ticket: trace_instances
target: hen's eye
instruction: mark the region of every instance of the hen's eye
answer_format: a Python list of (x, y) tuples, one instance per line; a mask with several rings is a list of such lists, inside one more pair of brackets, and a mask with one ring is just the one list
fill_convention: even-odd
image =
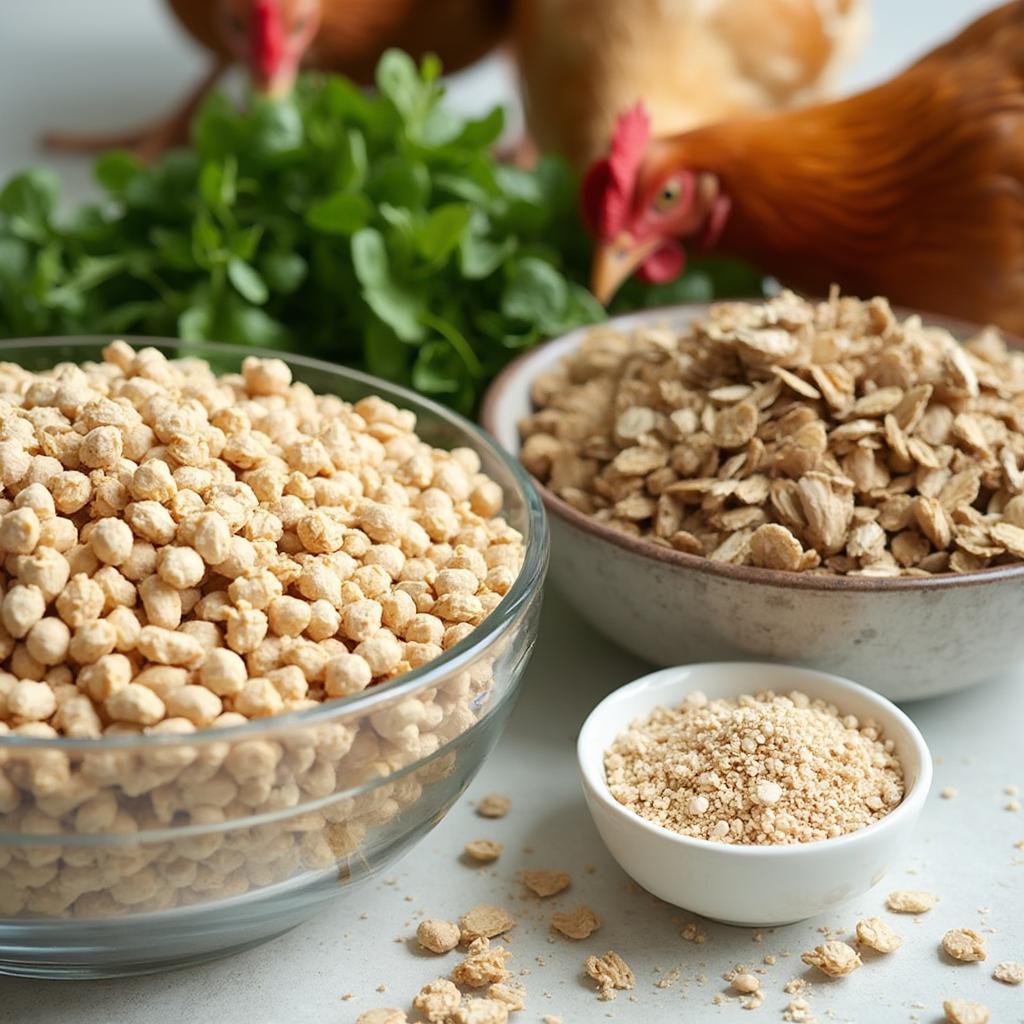
[(653, 204), (655, 208), (658, 212), (663, 212), (671, 208), (679, 199), (681, 192), (681, 182), (677, 179), (671, 179), (664, 184), (655, 198)]

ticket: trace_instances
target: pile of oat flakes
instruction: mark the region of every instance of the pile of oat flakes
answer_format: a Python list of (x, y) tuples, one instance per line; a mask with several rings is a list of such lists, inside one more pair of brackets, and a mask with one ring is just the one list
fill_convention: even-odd
[(727, 563), (793, 571), (886, 577), (972, 571), (1024, 557), (1024, 354), (1009, 351), (999, 335), (987, 329), (961, 346), (947, 330), (924, 326), (916, 316), (899, 321), (883, 298), (862, 301), (833, 293), (827, 301), (813, 304), (787, 291), (762, 304), (722, 303), (681, 332), (653, 326), (626, 334), (613, 327), (597, 327), (557, 369), (536, 379), (532, 395), (536, 411), (521, 424), (523, 463), (532, 474), (569, 505), (611, 528), (668, 548)]

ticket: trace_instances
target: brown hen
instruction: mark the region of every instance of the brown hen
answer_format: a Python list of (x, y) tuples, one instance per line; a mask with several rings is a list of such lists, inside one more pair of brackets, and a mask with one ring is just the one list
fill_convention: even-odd
[(529, 129), (539, 149), (560, 151), (582, 168), (604, 149), (617, 115), (641, 98), (651, 115), (655, 135), (671, 134), (733, 116), (787, 107), (821, 98), (862, 37), (866, 19), (864, 0), (615, 0), (516, 0), (514, 32)]
[(642, 112), (632, 111), (617, 130), (611, 157), (592, 166), (584, 186), (584, 209), (599, 242), (592, 283), (596, 294), (605, 300), (638, 267), (653, 279), (666, 279), (683, 269), (684, 241), (699, 240), (751, 261), (788, 284), (822, 294), (833, 281), (849, 292), (885, 295), (897, 303), (1024, 332), (1024, 0), (1016, 0), (989, 13), (886, 84), (844, 100), (780, 114), (739, 119), (651, 142)]
[(498, 44), (507, 32), (512, 0), (166, 0), (187, 33), (213, 54), (211, 70), (166, 118), (138, 130), (109, 135), (50, 134), (44, 141), (55, 149), (90, 150), (127, 145), (149, 160), (168, 147), (186, 141), (190, 118), (210, 87), (235, 63), (246, 65), (256, 89), (275, 95), (289, 90), (301, 65), (341, 73), (363, 84), (371, 82), (378, 57), (391, 46), (404, 49), (417, 59), (428, 52), (439, 55), (447, 71), (457, 71), (480, 58)]

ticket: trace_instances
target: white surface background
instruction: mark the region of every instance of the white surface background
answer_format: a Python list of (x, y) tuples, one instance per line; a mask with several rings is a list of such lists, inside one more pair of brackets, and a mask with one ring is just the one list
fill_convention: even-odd
[[(243, 1024), (350, 1024), (362, 1010), (378, 1005), (405, 1005), (421, 984), (451, 969), (455, 958), (434, 962), (407, 943), (418, 913), (452, 918), (482, 899), (507, 904), (521, 919), (509, 942), (529, 993), (523, 1024), (553, 1013), (569, 1024), (595, 1020), (688, 1022), (749, 1020), (736, 1002), (714, 1007), (712, 997), (727, 988), (720, 975), (738, 961), (754, 966), (768, 952), (780, 957), (761, 979), (768, 999), (749, 1021), (781, 1021), (784, 981), (803, 973), (797, 954), (822, 940), (818, 926), (850, 929), (859, 917), (883, 912), (884, 894), (892, 888), (928, 888), (942, 895), (940, 906), (920, 920), (891, 918), (908, 941), (896, 955), (875, 959), (846, 980), (816, 984), (811, 1000), (818, 1019), (878, 1024), (911, 1020), (939, 1024), (942, 999), (959, 996), (987, 1003), (995, 1024), (1024, 1023), (1024, 987), (1012, 989), (990, 980), (991, 967), (1000, 959), (1024, 960), (1024, 853), (1012, 844), (1024, 838), (1024, 814), (1004, 811), (1006, 784), (1024, 785), (1024, 674), (1019, 668), (979, 690), (909, 707), (937, 758), (935, 786), (911, 854), (880, 886), (836, 915), (766, 934), (759, 943), (748, 930), (708, 926), (709, 942), (699, 947), (679, 939), (680, 912), (635, 891), (603, 850), (585, 812), (575, 775), (573, 740), (586, 713), (603, 694), (646, 671), (646, 666), (610, 647), (579, 621), (557, 593), (548, 593), (541, 640), (510, 728), (468, 794), (436, 830), (386, 878), (269, 945), (231, 959), (173, 974), (125, 981), (61, 984), (0, 978), (0, 1021), (22, 1024)], [(174, 29), (158, 0), (0, 0), (0, 177), (41, 158), (33, 143), (41, 128), (117, 128), (160, 112), (200, 72), (204, 60)], [(990, 4), (977, 0), (878, 0), (869, 44), (848, 80), (852, 86), (878, 81)], [(585, 955), (618, 950), (637, 972), (637, 991), (600, 1004), (580, 970)], [(552, 909), (588, 902), (605, 918), (602, 930), (586, 942), (549, 941), (547, 922)], [(991, 929), (987, 964), (953, 965), (937, 949), (943, 931), (956, 925)], [(524, 899), (514, 873), (525, 866), (569, 869), (574, 874), (572, 890), (546, 903)], [(455, 97), (466, 108), (484, 108), (510, 84), (508, 70), (490, 67), (461, 77)], [(502, 859), (491, 868), (469, 868), (458, 859), (465, 840), (490, 836), (507, 844)], [(514, 810), (504, 821), (488, 822), (473, 815), (472, 800), (491, 790), (512, 795)], [(70, 195), (82, 194), (89, 180), (84, 161), (51, 160), (64, 174)], [(665, 989), (654, 987), (660, 971), (680, 970), (680, 981)], [(960, 790), (954, 800), (938, 799), (945, 785)]]

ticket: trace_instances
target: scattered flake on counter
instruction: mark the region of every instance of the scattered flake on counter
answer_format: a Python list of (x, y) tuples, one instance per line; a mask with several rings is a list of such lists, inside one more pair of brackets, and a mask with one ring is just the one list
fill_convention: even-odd
[(526, 887), (537, 896), (544, 898), (555, 895), (563, 891), (570, 885), (571, 879), (567, 872), (538, 869), (531, 869), (523, 872), (523, 881)]
[(804, 998), (794, 998), (789, 1003), (783, 1013), (783, 1019), (790, 1024), (813, 1024), (817, 1019), (813, 1014), (809, 1003)]
[(992, 977), (996, 980), (1008, 985), (1017, 985), (1024, 984), (1024, 964), (1012, 961), (1006, 961), (997, 964), (993, 971)]
[(685, 940), (697, 944), (704, 944), (707, 940), (707, 934), (696, 921), (689, 921), (684, 924), (680, 932), (680, 937)]
[(858, 922), (856, 926), (856, 935), (858, 943), (877, 952), (885, 954), (893, 952), (901, 947), (903, 940), (882, 918), (872, 917)]
[(512, 974), (504, 965), (512, 954), (500, 946), (492, 947), (488, 938), (477, 938), (469, 945), (467, 957), (452, 970), (452, 980), (458, 984), (473, 988), (480, 988), (487, 985), (505, 982)]
[(991, 1018), (989, 1009), (985, 1005), (957, 998), (944, 1001), (943, 1007), (948, 1024), (989, 1024)]
[(497, 982), (491, 984), (488, 990), (488, 997), (493, 1000), (504, 1004), (510, 1013), (520, 1011), (525, 1008), (526, 991), (522, 986), (512, 985), (505, 982)]
[(451, 1024), (507, 1024), (509, 1011), (505, 1004), (496, 1000), (475, 997), (468, 999), (459, 1006), (451, 1018)]
[(452, 922), (436, 919), (428, 919), (423, 921), (418, 925), (416, 933), (417, 941), (422, 948), (437, 954), (443, 954), (451, 951), (460, 943), (461, 933), (459, 926)]
[(923, 325), (916, 315), (900, 321), (883, 298), (865, 302), (836, 294), (817, 304), (785, 292), (761, 304), (720, 303), (683, 329), (649, 327), (626, 333), (612, 326), (595, 328), (557, 368), (533, 381), (534, 413), (522, 422), (522, 461), (529, 471), (569, 505), (613, 529), (667, 548), (724, 562), (789, 571), (893, 577), (971, 571), (1024, 558), (1024, 437), (1018, 427), (1024, 396), (1024, 353), (1009, 349), (997, 333), (986, 329), (962, 345), (945, 329)]
[(356, 1024), (407, 1024), (407, 1015), (403, 1010), (395, 1008), (374, 1008), (364, 1012), (356, 1019)]
[(552, 927), (566, 937), (575, 940), (581, 940), (587, 938), (601, 927), (601, 919), (590, 907), (582, 905), (570, 911), (560, 911), (553, 914), (551, 920)]
[(958, 794), (958, 790), (953, 787), (945, 787), (940, 792), (940, 797), (947, 800), (955, 798)]
[(481, 799), (477, 808), (477, 812), (480, 816), (493, 819), (506, 817), (512, 804), (510, 798), (501, 794), (494, 793), (486, 795)]
[(828, 976), (833, 978), (846, 976), (862, 966), (862, 961), (858, 953), (846, 943), (838, 940), (831, 940), (827, 942), (801, 954), (801, 960), (809, 966), (814, 967)]
[(886, 902), (888, 909), (896, 913), (919, 914), (925, 913), (933, 909), (939, 900), (937, 896), (927, 891), (901, 890), (892, 891), (887, 897)]
[(481, 904), (473, 908), (459, 918), (462, 942), (468, 943), (479, 938), (493, 938), (515, 927), (516, 920), (509, 912), (500, 907), (487, 904)]
[(942, 939), (942, 947), (947, 954), (955, 960), (968, 963), (986, 960), (987, 954), (984, 938), (971, 928), (957, 928), (946, 931)]
[(619, 954), (613, 951), (608, 951), (602, 956), (589, 956), (585, 963), (585, 972), (598, 984), (598, 998), (604, 1001), (615, 999), (616, 990), (632, 990), (635, 986), (635, 975)]
[(903, 773), (891, 742), (883, 737), (876, 722), (840, 715), (835, 707), (797, 692), (784, 696), (769, 692), (710, 701), (700, 692), (691, 693), (678, 709), (660, 708), (619, 735), (604, 756), (609, 791), (619, 803), (646, 819), (680, 834), (726, 843), (766, 845), (807, 842), (850, 833), (885, 816), (903, 799)]
[(502, 843), (488, 839), (479, 839), (467, 843), (464, 848), (465, 854), (472, 860), (479, 863), (491, 863), (498, 859), (504, 848)]
[(444, 1024), (460, 1005), (462, 998), (462, 994), (453, 982), (444, 978), (437, 978), (422, 987), (413, 1000), (413, 1006), (431, 1024)]

